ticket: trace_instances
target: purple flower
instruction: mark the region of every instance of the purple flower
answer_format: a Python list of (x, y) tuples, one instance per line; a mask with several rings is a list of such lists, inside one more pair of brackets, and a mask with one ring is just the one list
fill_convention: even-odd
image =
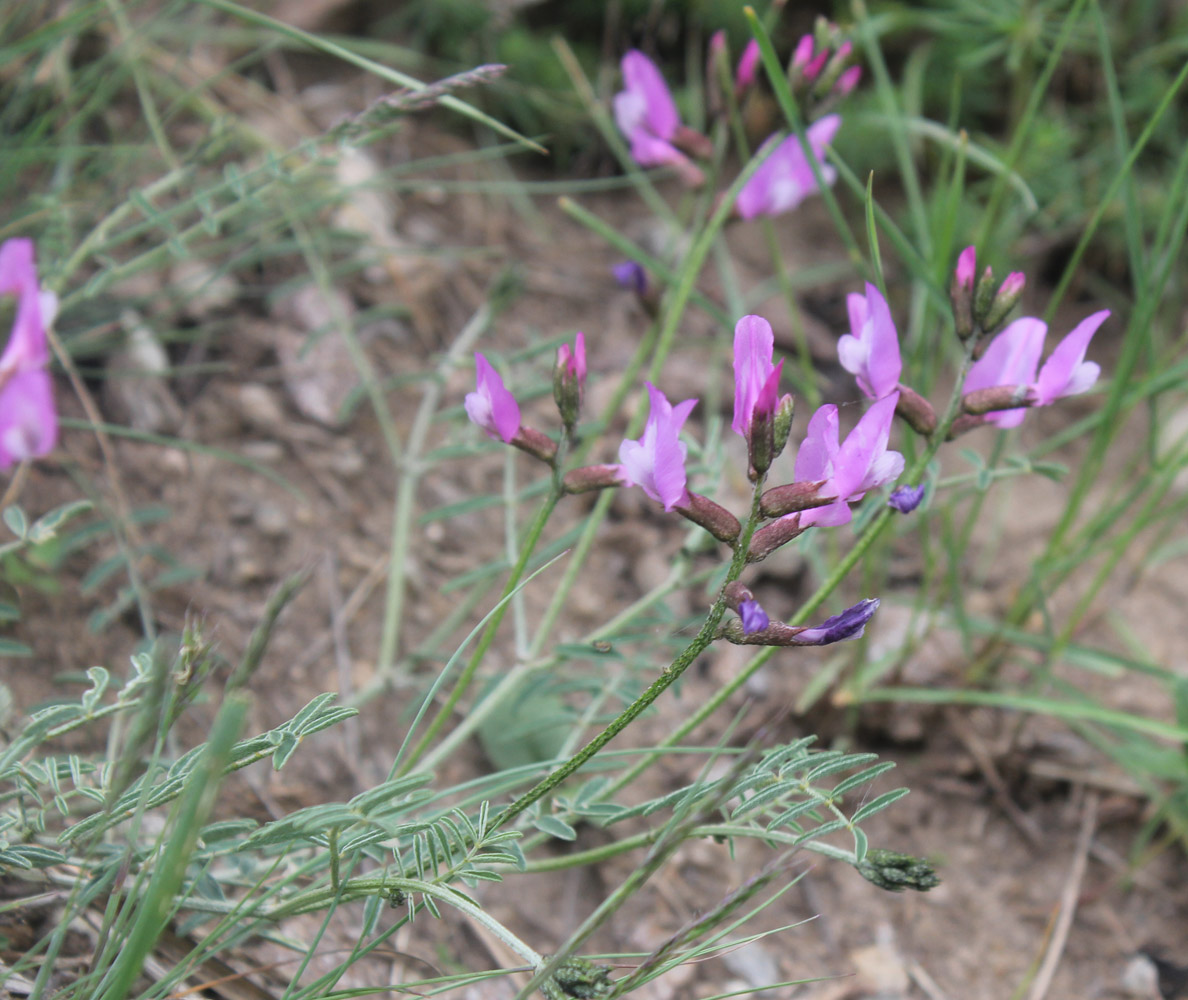
[(16, 313), (6, 347), (0, 358), (0, 469), (5, 469), (19, 461), (47, 454), (56, 445), (58, 426), (50, 376), (45, 369), (49, 359), (46, 329), (53, 320), (57, 307), (56, 295), (40, 290), (35, 268), (33, 243), (26, 239), (11, 239), (0, 245), (0, 295), (15, 295), (17, 299)]
[[(1037, 318), (1023, 317), (1012, 322), (993, 339), (982, 357), (971, 367), (963, 386), (963, 393), (968, 394), (974, 391), (1002, 386), (1017, 386), (1030, 385), (1034, 380), (1046, 332), (1046, 324)], [(1004, 429), (1017, 426), (1023, 421), (1026, 411), (1022, 406), (988, 413), (984, 419)]]
[[(738, 194), (736, 205), (737, 212), (745, 220), (761, 215), (773, 216), (795, 208), (807, 197), (817, 191), (817, 181), (798, 136), (793, 135), (784, 139), (756, 171)], [(840, 115), (828, 115), (807, 128), (806, 139), (826, 184), (831, 186), (836, 178), (836, 170), (824, 162), (824, 150), (829, 145), (841, 122)], [(766, 143), (757, 155), (761, 155), (770, 147)]]
[(734, 351), (735, 396), (732, 429), (749, 442), (752, 422), (756, 415), (771, 418), (778, 404), (778, 383), (783, 361), (778, 367), (772, 364), (774, 338), (771, 326), (764, 318), (756, 315), (749, 315), (741, 318), (735, 326)]
[(861, 390), (870, 398), (878, 399), (894, 391), (897, 386), (902, 366), (897, 332), (886, 300), (875, 286), (867, 282), (864, 295), (851, 294), (846, 297), (852, 333), (840, 337), (838, 344), (838, 357), (843, 368), (855, 376)]
[(685, 171), (700, 172), (672, 143), (682, 127), (675, 103), (658, 67), (639, 50), (629, 50), (620, 61), (625, 89), (614, 96), (613, 102), (614, 116), (619, 127), (630, 143), (632, 157), (643, 166), (673, 165)]
[(758, 602), (754, 600), (744, 600), (739, 605), (737, 610), (742, 624), (744, 635), (760, 631), (769, 627), (770, 621), (769, 617)]
[(1028, 396), (1036, 405), (1048, 405), (1060, 398), (1083, 393), (1093, 386), (1100, 373), (1100, 365), (1083, 360), (1088, 345), (1095, 332), (1110, 314), (1110, 310), (1102, 310), (1081, 321), (1057, 346), (1041, 368), (1037, 379)]
[(646, 383), (650, 399), (650, 412), (642, 437), (638, 440), (624, 440), (619, 449), (620, 473), (627, 485), (637, 485), (651, 498), (663, 504), (666, 512), (687, 501), (685, 461), (687, 447), (679, 441), (679, 432), (698, 399), (688, 399), (673, 407), (661, 391), (651, 384)]
[(620, 286), (634, 292), (638, 295), (643, 295), (647, 290), (648, 285), (647, 274), (642, 265), (635, 261), (629, 260), (615, 264), (612, 268), (612, 274)]
[(794, 638), (797, 645), (825, 645), (840, 641), (855, 639), (862, 636), (866, 625), (877, 609), (880, 603), (878, 598), (864, 600), (825, 621), (821, 625), (803, 630)]
[(520, 413), (518, 405), (512, 393), (506, 389), (501, 378), (482, 353), (475, 352), (476, 376), (476, 391), (466, 395), (464, 403), (467, 414), (473, 422), (485, 430), (489, 436), (511, 443), (520, 428)]
[(925, 488), (923, 484), (915, 486), (905, 484), (896, 487), (891, 493), (888, 499), (888, 506), (903, 514), (907, 514), (915, 510), (921, 502), (925, 493)]
[(786, 516), (797, 516), (801, 527), (841, 525), (851, 520), (849, 504), (861, 500), (867, 491), (894, 481), (904, 470), (904, 458), (900, 453), (886, 450), (899, 393), (892, 393), (872, 405), (840, 446), (837, 407), (829, 403), (820, 407), (809, 421), (805, 439), (798, 452), (794, 468), (795, 482), (813, 482), (825, 480), (819, 495), (837, 497), (833, 503)]

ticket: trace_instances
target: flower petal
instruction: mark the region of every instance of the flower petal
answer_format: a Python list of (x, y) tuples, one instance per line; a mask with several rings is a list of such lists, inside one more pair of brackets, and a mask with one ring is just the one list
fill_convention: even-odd
[(1100, 371), (1100, 366), (1083, 360), (1091, 339), (1110, 314), (1110, 310), (1102, 310), (1081, 321), (1057, 346), (1040, 370), (1033, 389), (1034, 399), (1038, 405), (1047, 405), (1059, 398), (1087, 391), (1095, 382)]
[(0, 391), (0, 469), (6, 469), (16, 462), (50, 453), (57, 442), (58, 422), (53, 400), (52, 383), (48, 373), (42, 367), (18, 371), (10, 376)]
[(648, 129), (658, 138), (667, 140), (673, 137), (680, 125), (679, 115), (675, 103), (659, 69), (648, 57), (638, 50), (629, 50), (621, 60), (621, 68), (627, 92), (638, 95), (642, 100), (645, 108), (644, 119)]
[(746, 315), (736, 323), (734, 339), (734, 357), (735, 393), (732, 429), (746, 439), (751, 423), (755, 405), (773, 369), (772, 360), (774, 337), (770, 324), (762, 317), (755, 315)]
[(795, 639), (797, 645), (824, 645), (861, 637), (867, 624), (880, 604), (880, 600), (875, 598), (861, 601), (837, 615), (829, 618), (819, 626), (806, 629), (798, 634)]

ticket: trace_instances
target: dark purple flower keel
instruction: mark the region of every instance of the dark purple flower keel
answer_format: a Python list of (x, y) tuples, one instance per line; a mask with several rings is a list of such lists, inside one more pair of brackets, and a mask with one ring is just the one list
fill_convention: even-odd
[(925, 489), (924, 485), (913, 486), (905, 484), (897, 487), (892, 491), (888, 499), (888, 506), (903, 514), (907, 514), (915, 510), (919, 505), (924, 497)]
[(799, 645), (825, 645), (861, 637), (866, 625), (880, 604), (878, 597), (861, 601), (837, 615), (829, 618), (819, 626), (800, 631), (793, 642)]

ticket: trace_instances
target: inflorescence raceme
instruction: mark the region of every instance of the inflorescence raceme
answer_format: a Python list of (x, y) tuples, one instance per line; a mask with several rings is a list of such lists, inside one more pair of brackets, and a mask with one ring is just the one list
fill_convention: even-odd
[[(689, 487), (682, 430), (699, 400), (670, 401), (661, 389), (648, 382), (649, 414), (640, 437), (620, 443), (617, 462), (557, 470), (559, 447), (552, 438), (521, 423), (519, 405), (485, 356), (476, 353), (477, 389), (466, 397), (466, 413), (490, 436), (510, 444), (553, 466), (565, 494), (635, 485), (665, 509), (693, 521), (736, 552), (747, 564), (760, 561), (809, 529), (835, 527), (852, 521), (852, 508), (869, 493), (891, 487), (884, 502), (903, 515), (915, 510), (926, 497), (925, 483), (895, 485), (905, 470), (904, 456), (888, 447), (896, 414), (917, 434), (947, 439), (985, 423), (1008, 428), (1020, 424), (1028, 407), (1043, 406), (1090, 389), (1099, 375), (1099, 366), (1084, 359), (1091, 338), (1110, 313), (1096, 312), (1079, 323), (1040, 367), (1046, 324), (1026, 316), (999, 329), (1023, 288), (1022, 275), (1012, 273), (997, 289), (990, 268), (974, 283), (974, 249), (970, 246), (958, 259), (951, 290), (956, 327), (963, 340), (973, 339), (974, 361), (965, 379), (959, 408), (943, 427), (929, 402), (903, 382), (899, 338), (888, 303), (874, 284), (847, 298), (851, 331), (838, 340), (838, 357), (870, 404), (843, 439), (838, 406), (825, 403), (809, 418), (794, 460), (792, 482), (768, 487), (765, 481), (790, 437), (794, 407), (792, 396), (778, 392), (784, 360), (774, 361), (774, 332), (765, 318), (752, 314), (737, 320), (734, 336), (734, 406), (731, 427), (748, 445), (748, 474), (757, 491), (753, 511), (745, 520)], [(720, 627), (717, 635), (734, 643), (772, 645), (823, 645), (860, 636), (879, 602), (868, 598), (813, 628), (792, 627), (773, 620), (744, 585), (734, 579), (725, 586), (722, 599), (739, 617)], [(560, 347), (554, 371), (554, 396), (562, 418), (564, 442), (574, 438), (584, 396), (587, 368), (584, 334), (578, 333), (573, 344)]]

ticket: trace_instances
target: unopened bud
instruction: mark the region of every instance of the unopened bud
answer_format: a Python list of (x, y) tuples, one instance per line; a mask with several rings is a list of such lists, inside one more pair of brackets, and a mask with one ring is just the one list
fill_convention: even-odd
[(921, 502), (925, 493), (925, 488), (923, 484), (915, 486), (905, 484), (896, 487), (888, 497), (888, 506), (902, 514), (908, 514), (915, 510)]
[(752, 38), (744, 48), (737, 68), (734, 85), (736, 97), (740, 97), (748, 89), (753, 86), (756, 80), (761, 54), (758, 42)]
[(673, 145), (697, 159), (708, 159), (712, 157), (714, 151), (712, 142), (707, 136), (688, 126), (680, 125), (671, 140)]
[(790, 515), (778, 519), (754, 532), (748, 549), (747, 558), (748, 563), (759, 562), (776, 550), (791, 541), (806, 530), (800, 527), (798, 516)]
[(846, 69), (853, 50), (852, 42), (846, 41), (841, 44), (833, 55), (828, 61), (814, 87), (814, 94), (821, 98), (830, 93), (838, 82), (842, 72)]
[(521, 425), (513, 439), (509, 443), (513, 446), (538, 459), (549, 464), (553, 463), (556, 457), (557, 449), (556, 443), (543, 433), (525, 425)]
[(817, 52), (826, 52), (835, 46), (838, 33), (837, 26), (822, 15), (818, 15), (814, 23), (814, 41)]
[(650, 280), (644, 267), (637, 262), (628, 260), (612, 266), (612, 272), (617, 282), (623, 287), (635, 293), (647, 313), (653, 317), (657, 314), (661, 297), (661, 290)]
[(846, 69), (839, 77), (833, 89), (835, 94), (840, 97), (844, 97), (848, 95), (855, 89), (861, 78), (862, 74), (862, 70), (861, 66), (855, 65)]
[(722, 81), (729, 78), (729, 73), (726, 32), (720, 29), (712, 35), (708, 46), (706, 72), (706, 108), (708, 117), (712, 119), (721, 115), (725, 107), (725, 102), (722, 90)]
[(774, 487), (765, 491), (760, 498), (760, 511), (766, 517), (782, 517), (788, 514), (825, 505), (833, 502), (838, 498), (834, 495), (821, 496), (820, 491), (828, 480), (796, 483)]
[(1021, 272), (1011, 272), (1002, 283), (995, 296), (982, 323), (983, 329), (988, 333), (995, 331), (1002, 323), (1011, 310), (1018, 302), (1022, 295), (1026, 282), (1025, 275)]
[(1029, 405), (1028, 395), (1029, 385), (1005, 385), (972, 391), (962, 397), (962, 409), (964, 413), (975, 416), (980, 416), (988, 413), (1011, 409), (1015, 409)]
[(988, 266), (984, 270), (981, 277), (978, 281), (974, 292), (973, 313), (975, 323), (985, 330), (984, 320), (992, 304), (996, 290), (995, 285), (995, 280), (992, 268)]
[(608, 464), (574, 468), (565, 473), (562, 482), (564, 491), (568, 494), (576, 494), (624, 485), (620, 466)]
[(784, 362), (782, 358), (767, 378), (754, 403), (747, 435), (751, 478), (755, 480), (769, 469), (777, 454), (775, 447), (775, 421), (779, 403), (777, 399), (778, 384)]
[(808, 65), (813, 61), (815, 48), (812, 34), (805, 34), (800, 39), (795, 49), (789, 65), (788, 74), (789, 85), (795, 92), (804, 82), (812, 82), (806, 79)]
[(567, 344), (562, 344), (558, 349), (553, 380), (554, 398), (567, 430), (571, 430), (577, 422), (583, 401), (587, 369), (584, 336), (583, 332), (577, 332), (573, 349)]
[(773, 448), (774, 456), (778, 457), (783, 451), (789, 437), (794, 415), (794, 400), (790, 394), (785, 394), (780, 400), (775, 413), (773, 432)]
[(974, 291), (974, 280), (976, 269), (976, 248), (971, 245), (961, 252), (958, 258), (950, 289), (950, 296), (956, 332), (959, 339), (963, 341), (969, 338), (973, 333), (975, 328), (973, 307)]
[(674, 508), (680, 515), (704, 528), (720, 541), (730, 544), (734, 543), (741, 532), (741, 525), (737, 518), (722, 506), (703, 496), (689, 491), (686, 500)]
[(929, 436), (936, 430), (937, 422), (935, 411), (929, 402), (908, 386), (899, 383), (897, 387), (899, 394), (895, 412), (906, 421), (912, 429), (923, 436)]

